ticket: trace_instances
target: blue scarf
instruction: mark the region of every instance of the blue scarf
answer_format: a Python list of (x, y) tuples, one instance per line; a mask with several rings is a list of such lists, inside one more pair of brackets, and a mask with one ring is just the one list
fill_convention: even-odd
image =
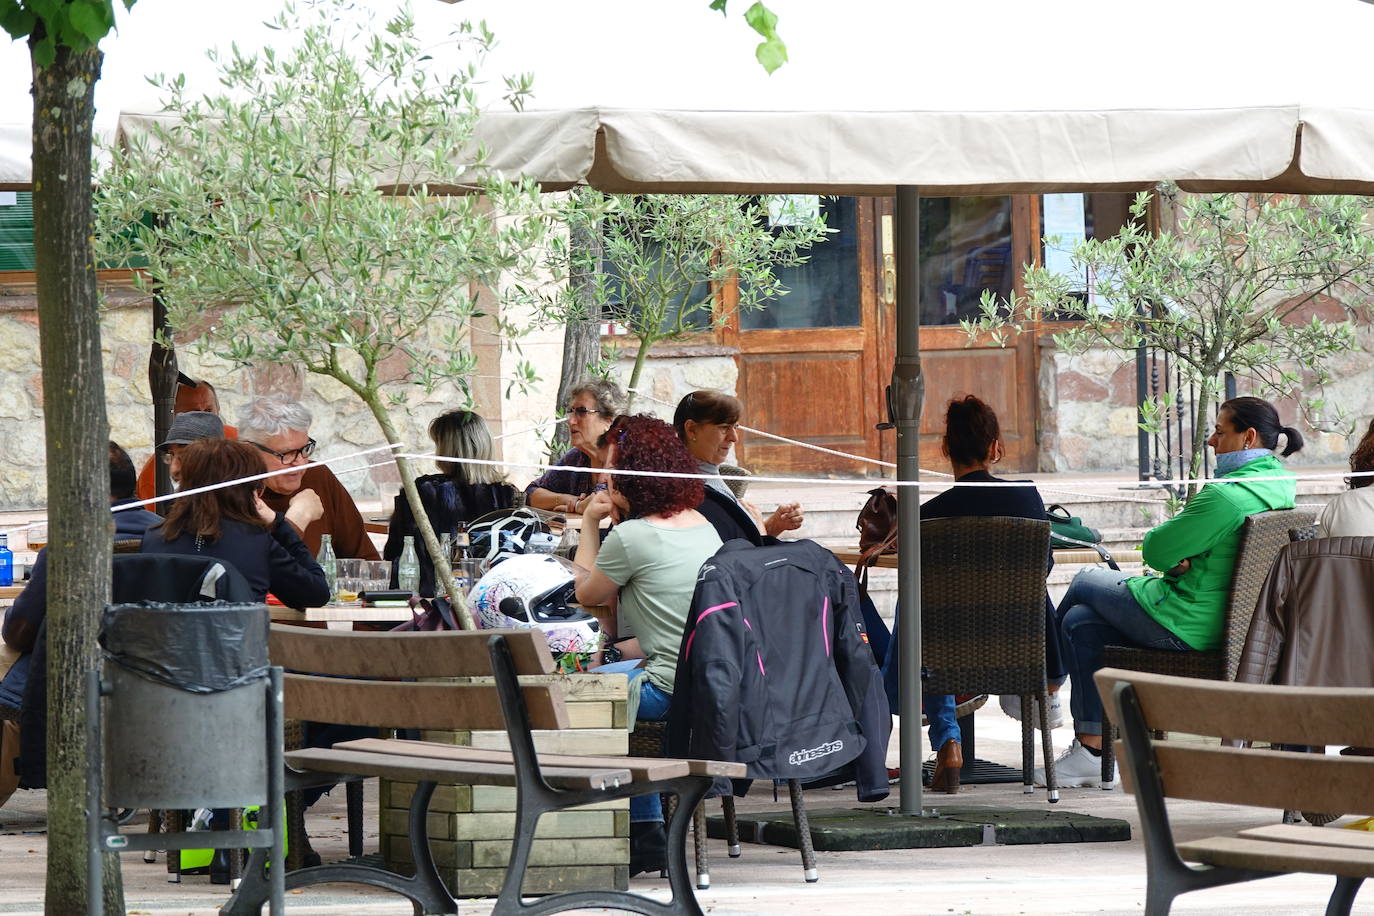
[(1261, 448), (1253, 448), (1249, 449), (1243, 449), (1217, 455), (1215, 471), (1217, 476), (1223, 476), (1237, 470), (1246, 464), (1261, 457), (1272, 456), (1272, 450)]

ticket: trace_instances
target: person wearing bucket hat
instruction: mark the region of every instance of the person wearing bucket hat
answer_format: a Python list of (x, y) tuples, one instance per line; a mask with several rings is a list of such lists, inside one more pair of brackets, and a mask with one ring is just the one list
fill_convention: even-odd
[(179, 456), (182, 450), (192, 442), (205, 439), (225, 439), (224, 425), (219, 417), (212, 413), (204, 411), (191, 411), (176, 414), (164, 441), (158, 445), (156, 451), (160, 459), (169, 465), (169, 473), (173, 483), (178, 483), (180, 478)]

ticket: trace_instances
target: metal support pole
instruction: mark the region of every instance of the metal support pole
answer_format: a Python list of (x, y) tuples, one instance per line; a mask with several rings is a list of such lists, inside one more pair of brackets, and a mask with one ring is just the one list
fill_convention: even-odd
[[(897, 264), (896, 305), (896, 354), (891, 381), (893, 416), (897, 429), (897, 480), (916, 481), (919, 475), (919, 427), (924, 389), (920, 363), (919, 256), (919, 189), (912, 186), (898, 186), (895, 205), (895, 245)], [(898, 502), (899, 612), (898, 637), (900, 641), (899, 702), (900, 718), (901, 814), (918, 816), (923, 814), (921, 733), (922, 663), (921, 657), (920, 516), (919, 487), (901, 487)]]

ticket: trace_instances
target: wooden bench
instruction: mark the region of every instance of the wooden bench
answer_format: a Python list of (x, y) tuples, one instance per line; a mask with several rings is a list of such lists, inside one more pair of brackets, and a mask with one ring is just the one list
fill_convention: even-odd
[[(1145, 912), (1151, 916), (1168, 913), (1175, 896), (1189, 891), (1294, 872), (1334, 875), (1336, 882), (1326, 913), (1348, 914), (1363, 879), (1374, 875), (1374, 833), (1333, 828), (1276, 824), (1175, 844), (1164, 803), (1167, 797), (1268, 808), (1374, 813), (1374, 759), (1226, 745), (1243, 742), (1295, 745), (1374, 744), (1374, 689), (1292, 687), (1199, 680), (1105, 668), (1095, 674), (1097, 686), (1120, 729), (1119, 753), (1125, 787), (1135, 793), (1146, 854), (1148, 882)], [(1223, 739), (1220, 743), (1166, 742), (1153, 738), (1152, 729)]]
[[(273, 624), (270, 652), (273, 664), (286, 668), (284, 707), (287, 718), (398, 729), (506, 729), (511, 750), (492, 750), (397, 739), (368, 739), (286, 752), (288, 791), (349, 776), (381, 776), (418, 783), (409, 809), (409, 837), (416, 875), (406, 877), (368, 865), (344, 863), (301, 869), (286, 876), (288, 890), (326, 882), (361, 883), (388, 889), (410, 898), (419, 913), (458, 913), (457, 902), (437, 874), (426, 829), (429, 804), (437, 784), (515, 786), (518, 798), (509, 868), (493, 912), (543, 914), (585, 907), (606, 907), (648, 914), (700, 914), (686, 862), (685, 838), (694, 811), (716, 777), (741, 778), (746, 774), (742, 764), (710, 761), (537, 754), (531, 729), (567, 729), (569, 724), (560, 686), (520, 686), (517, 675), (550, 674), (556, 669), (542, 633), (536, 630), (414, 633), (381, 633), (316, 630)], [(659, 792), (678, 794), (679, 802), (667, 826), (669, 882), (674, 896), (669, 904), (616, 889), (565, 892), (525, 902), (520, 893), (540, 815), (574, 807)], [(239, 890), (221, 912), (228, 916), (260, 912), (266, 893), (262, 855), (254, 852)], [(488, 677), (494, 684), (418, 681), (414, 679)]]

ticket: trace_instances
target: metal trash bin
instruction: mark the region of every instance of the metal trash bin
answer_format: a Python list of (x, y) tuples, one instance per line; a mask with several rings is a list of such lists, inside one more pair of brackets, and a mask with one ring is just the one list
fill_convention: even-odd
[(186, 605), (142, 604), (110, 606), (103, 613), (101, 642), (105, 650), (104, 675), (107, 687), (104, 706), (105, 803), (120, 808), (225, 808), (267, 803), (267, 746), (261, 738), (267, 711), (269, 609), (262, 605)]
[[(281, 912), (284, 843), (281, 672), (267, 661), (271, 611), (265, 605), (218, 602), (198, 604), (143, 603), (105, 606), (100, 636), (104, 657), (101, 672), (91, 672), (86, 693), (92, 755), (87, 784), (93, 875), (99, 875), (100, 850), (215, 848), (252, 848), (266, 851), (272, 874), (272, 913)], [(146, 835), (122, 834), (105, 812), (115, 808), (234, 808), (260, 804), (267, 826), (256, 829)]]

